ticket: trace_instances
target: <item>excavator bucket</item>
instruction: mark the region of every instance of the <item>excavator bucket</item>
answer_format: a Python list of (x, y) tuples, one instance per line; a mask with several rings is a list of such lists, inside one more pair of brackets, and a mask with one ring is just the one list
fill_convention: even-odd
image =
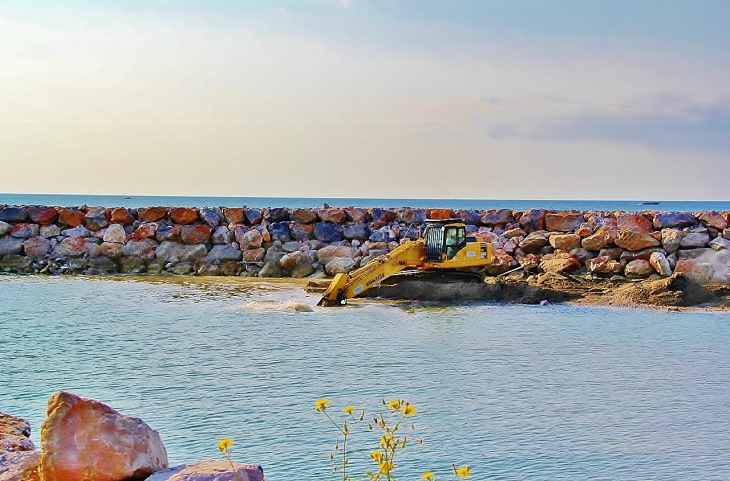
[(350, 276), (346, 274), (337, 274), (328, 288), (324, 293), (317, 306), (323, 306), (328, 307), (342, 304), (342, 294)]

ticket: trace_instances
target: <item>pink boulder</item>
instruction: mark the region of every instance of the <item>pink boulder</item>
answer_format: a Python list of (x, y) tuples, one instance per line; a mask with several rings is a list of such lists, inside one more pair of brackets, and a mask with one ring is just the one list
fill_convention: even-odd
[(558, 213), (548, 213), (545, 217), (545, 227), (547, 231), (569, 232), (576, 231), (584, 221), (584, 217), (583, 214), (575, 212), (560, 212)]
[(628, 228), (640, 231), (648, 232), (653, 230), (652, 222), (643, 215), (638, 213), (620, 213), (617, 217), (617, 228), (620, 229)]
[(142, 223), (130, 236), (130, 239), (136, 241), (140, 241), (147, 238), (154, 238), (156, 234), (158, 228), (158, 224), (154, 222)]
[(75, 236), (64, 239), (55, 249), (56, 253), (65, 257), (82, 257), (88, 253), (88, 245), (83, 237)]
[(31, 206), (27, 208), (28, 215), (32, 221), (38, 224), (43, 225), (48, 225), (53, 223), (57, 219), (58, 213), (54, 207), (42, 206)]
[(233, 463), (235, 470), (235, 474), (229, 463), (225, 461), (204, 461), (202, 462), (183, 466), (175, 467), (160, 471), (147, 478), (147, 481), (260, 481), (264, 481), (263, 467), (257, 465)]
[(41, 452), (40, 471), (43, 481), (117, 481), (129, 478), (144, 478), (159, 470), (167, 468), (168, 463), (166, 451), (158, 434), (140, 419), (124, 416), (103, 403), (64, 392), (56, 392), (48, 401), (47, 417), (41, 425)]
[(0, 412), (0, 452), (5, 451), (32, 451), (35, 449), (33, 443), (29, 438), (31, 430), (29, 423), (23, 419)]
[(330, 222), (341, 224), (345, 223), (346, 219), (346, 215), (344, 210), (335, 208), (328, 209), (323, 209), (319, 210), (318, 215), (320, 220)]
[(349, 220), (353, 222), (365, 222), (367, 218), (367, 213), (364, 209), (360, 208), (346, 208), (345, 211)]
[(704, 224), (717, 230), (721, 231), (727, 228), (728, 224), (723, 215), (715, 211), (710, 211), (708, 212), (704, 212), (698, 216), (698, 219)]
[(661, 245), (660, 241), (655, 238), (650, 232), (629, 228), (625, 228), (620, 230), (615, 241), (616, 245), (622, 248), (632, 251), (637, 251)]
[(183, 243), (188, 244), (198, 244), (206, 242), (209, 240), (211, 233), (211, 229), (206, 225), (201, 225), (184, 225), (180, 230), (180, 236)]

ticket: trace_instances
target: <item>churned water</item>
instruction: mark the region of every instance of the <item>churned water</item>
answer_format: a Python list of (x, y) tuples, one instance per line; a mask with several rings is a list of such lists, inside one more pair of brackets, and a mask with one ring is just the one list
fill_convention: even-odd
[[(723, 313), (676, 313), (563, 306), (378, 304), (370, 303), (302, 312), (300, 306), (317, 302), (295, 285), (227, 279), (188, 279), (180, 280), (23, 277), (1, 276), (0, 281), (0, 410), (31, 420), (36, 442), (48, 395), (62, 389), (103, 401), (124, 413), (142, 418), (162, 434), (172, 465), (219, 457), (215, 444), (223, 437), (235, 438), (234, 459), (263, 464), (268, 480), (334, 479), (328, 457), (336, 433), (312, 407), (316, 399), (329, 398), (331, 411), (337, 418), (346, 403), (374, 411), (382, 398), (406, 397), (419, 409), (413, 420), (424, 445), (408, 445), (398, 466), (399, 479), (418, 479), (426, 469), (447, 480), (450, 463), (471, 464), (473, 479), (518, 480), (625, 480), (730, 479), (730, 316)], [(352, 439), (354, 470), (365, 470), (375, 436), (364, 431)]]

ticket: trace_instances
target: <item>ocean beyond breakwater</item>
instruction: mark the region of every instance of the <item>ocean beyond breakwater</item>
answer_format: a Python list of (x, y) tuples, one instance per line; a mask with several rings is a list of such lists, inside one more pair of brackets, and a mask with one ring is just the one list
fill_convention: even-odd
[(3, 205), (0, 209), (0, 270), (11, 273), (70, 274), (127, 274), (320, 278), (351, 271), (396, 247), (402, 239), (419, 237), (426, 219), (460, 218), (466, 223), (468, 234), (493, 244), (493, 263), (486, 269), (488, 275), (498, 275), (519, 267), (528, 272), (587, 272), (596, 276), (623, 276), (636, 279), (667, 277), (678, 272), (702, 284), (730, 284), (730, 212), (597, 211), (513, 210), (509, 209), (387, 208), (335, 207), (310, 208), (186, 207), (159, 206), (139, 208), (80, 206), (76, 207)]

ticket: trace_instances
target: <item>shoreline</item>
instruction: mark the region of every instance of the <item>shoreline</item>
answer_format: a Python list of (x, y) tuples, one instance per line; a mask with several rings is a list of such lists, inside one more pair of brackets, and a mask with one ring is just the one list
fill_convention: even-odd
[[(683, 278), (700, 285), (730, 285), (730, 211), (666, 212), (657, 210), (625, 211), (575, 211), (490, 209), (486, 210), (352, 207), (292, 208), (206, 207), (200, 208), (157, 206), (135, 209), (112, 207), (0, 206), (0, 272), (21, 274), (113, 276), (120, 275), (160, 277), (197, 276), (243, 277), (255, 279), (329, 279), (340, 273), (347, 273), (392, 250), (404, 240), (419, 237), (427, 219), (461, 218), (467, 228), (467, 234), (492, 244), (492, 264), (485, 268), (486, 285), (501, 285), (477, 296), (487, 300), (500, 300), (494, 290), (504, 289), (504, 299), (514, 300), (520, 291), (559, 291), (562, 301), (591, 302), (607, 278), (615, 284)], [(665, 301), (677, 306), (703, 303), (685, 296), (684, 300)], [(545, 281), (547, 275), (572, 282)], [(653, 299), (639, 304), (660, 302), (655, 294)], [(722, 305), (723, 294), (713, 301)]]

